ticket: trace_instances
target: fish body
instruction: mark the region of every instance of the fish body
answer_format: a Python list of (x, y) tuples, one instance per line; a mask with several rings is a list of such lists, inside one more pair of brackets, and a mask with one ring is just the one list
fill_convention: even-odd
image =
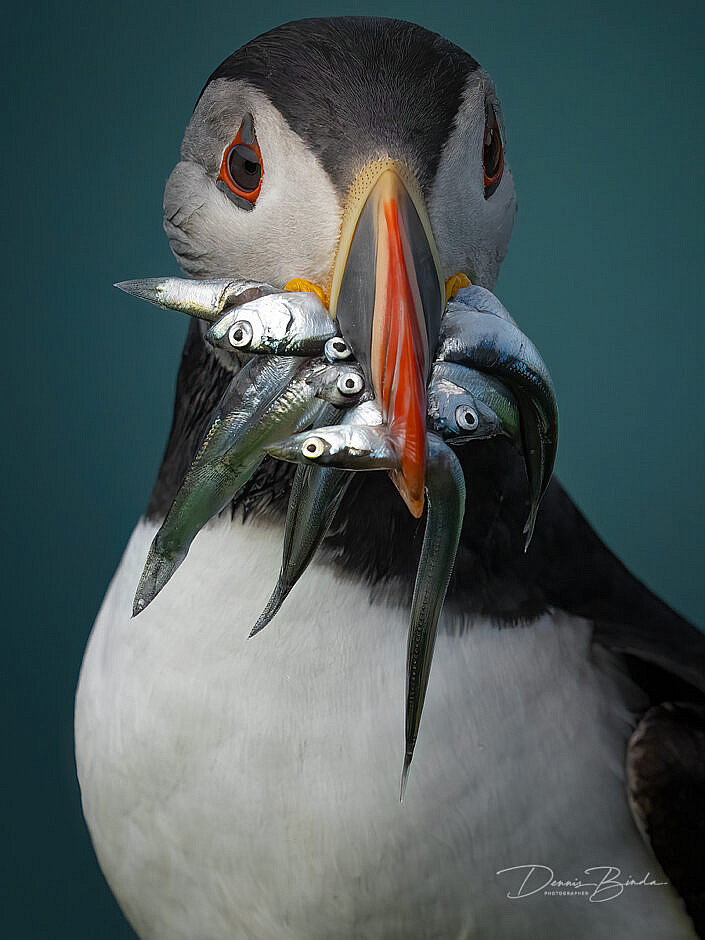
[(237, 307), (217, 320), (206, 334), (206, 340), (215, 347), (230, 352), (239, 352), (310, 357), (322, 355), (327, 341), (336, 335), (337, 327), (326, 308), (313, 292), (281, 292), (266, 295)]
[(290, 433), (308, 425), (325, 404), (316, 395), (316, 384), (310, 381), (314, 374), (324, 372), (330, 365), (321, 361), (307, 362), (287, 357), (253, 357), (233, 379), (217, 407), (214, 419), (163, 523), (153, 541), (135, 597), (133, 612), (138, 613), (148, 605), (167, 582), (186, 556), (193, 538), (212, 517), (222, 510), (255, 471), (264, 457), (264, 447), (283, 433)]
[(529, 477), (531, 510), (524, 529), (527, 549), (532, 535), (540, 500), (550, 480), (556, 455), (558, 435), (558, 412), (552, 380), (543, 360), (531, 340), (512, 322), (493, 313), (480, 312), (454, 300), (449, 304), (442, 322), (440, 340), (436, 355), (437, 360), (462, 364), (490, 374), (508, 387), (515, 396), (521, 421), (522, 444)]
[(427, 436), (427, 454), (425, 484), (427, 502), (425, 531), (413, 594), (407, 649), (407, 678), (405, 734), (406, 746), (402, 773), (401, 792), (403, 796), (417, 737), (430, 671), (439, 619), (454, 564), (465, 512), (466, 485), (462, 467), (455, 453), (440, 437), (430, 432)]
[(114, 286), (128, 293), (166, 309), (172, 309), (209, 322), (213, 323), (229, 308), (247, 303), (268, 295), (277, 293), (277, 289), (266, 283), (239, 278), (222, 278), (201, 280), (173, 277), (154, 277), (117, 282)]
[(520, 444), (520, 422), (518, 408), (514, 395), (497, 379), (469, 367), (450, 362), (435, 362), (427, 392), (427, 411), (428, 427), (450, 444), (461, 444), (473, 440), (481, 440), (503, 435)]

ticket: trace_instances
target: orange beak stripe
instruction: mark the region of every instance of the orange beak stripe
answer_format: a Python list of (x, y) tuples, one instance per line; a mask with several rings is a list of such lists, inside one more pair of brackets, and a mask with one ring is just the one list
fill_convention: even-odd
[(410, 280), (408, 260), (410, 250), (405, 243), (397, 199), (385, 198), (382, 203), (384, 225), (379, 227), (378, 252), (386, 252), (386, 263), (378, 256), (378, 287), (371, 352), (372, 381), (378, 396), (382, 413), (388, 424), (392, 441), (400, 460), (400, 469), (390, 475), (412, 514), (418, 518), (423, 512), (426, 439), (426, 376), (428, 365), (428, 344), (416, 277)]

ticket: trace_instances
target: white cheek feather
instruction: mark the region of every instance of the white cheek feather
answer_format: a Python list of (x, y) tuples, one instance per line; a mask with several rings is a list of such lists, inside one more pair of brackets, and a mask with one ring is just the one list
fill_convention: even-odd
[(475, 283), (491, 289), (498, 275), (500, 264), (506, 253), (514, 219), (516, 200), (511, 172), (506, 162), (501, 182), (490, 198), (485, 200), (482, 160), (482, 152), (485, 121), (485, 96), (491, 84), (488, 76), (482, 72), (471, 75), (458, 113), (455, 128), (445, 146), (429, 202), (429, 212), (445, 276), (462, 271), (468, 272)]
[[(182, 159), (167, 182), (164, 200), (164, 225), (176, 258), (187, 273), (197, 277), (237, 274), (265, 281), (280, 287), (293, 277), (302, 277), (325, 286), (332, 268), (342, 211), (334, 186), (315, 155), (307, 148), (265, 96), (241, 83), (221, 80), (207, 90), (209, 97), (220, 101), (227, 95), (227, 107), (209, 107), (208, 101), (202, 102), (190, 124), (182, 150)], [(236, 133), (246, 111), (252, 112), (263, 161), (262, 191), (252, 211), (237, 206), (215, 186), (221, 155)]]

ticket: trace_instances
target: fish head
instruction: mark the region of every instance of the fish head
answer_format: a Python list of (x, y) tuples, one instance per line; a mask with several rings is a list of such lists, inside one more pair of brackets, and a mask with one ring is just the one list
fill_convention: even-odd
[(348, 407), (356, 405), (369, 396), (362, 368), (356, 362), (340, 362), (338, 363), (328, 363), (314, 376), (310, 380), (315, 387), (315, 394), (322, 399), (340, 407)]
[(229, 352), (274, 352), (278, 344), (286, 337), (292, 322), (292, 316), (285, 303), (279, 301), (278, 295), (272, 295), (240, 306), (223, 314), (207, 331), (205, 338), (213, 347)]
[(428, 396), (428, 424), (431, 429), (449, 443), (456, 444), (495, 437), (503, 432), (501, 419), (490, 407), (466, 389), (446, 379), (438, 379), (429, 385)]

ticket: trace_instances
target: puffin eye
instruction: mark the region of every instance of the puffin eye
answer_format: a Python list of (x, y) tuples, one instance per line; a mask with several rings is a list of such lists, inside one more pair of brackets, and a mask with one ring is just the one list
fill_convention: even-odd
[(363, 387), (363, 381), (360, 375), (356, 373), (343, 373), (338, 378), (337, 383), (337, 387), (340, 392), (345, 395), (354, 395), (360, 392)]
[(253, 193), (258, 187), (261, 179), (262, 171), (260, 159), (254, 149), (243, 144), (239, 144), (232, 147), (229, 153), (228, 162), (228, 170), (231, 181), (242, 191), (248, 193)]
[(301, 451), (304, 456), (311, 459), (315, 459), (321, 456), (324, 451), (324, 442), (318, 437), (313, 436), (307, 438), (304, 442), (301, 448)]
[(463, 430), (470, 431), (476, 430), (479, 424), (479, 419), (476, 411), (467, 405), (461, 405), (456, 408), (455, 416), (457, 425)]
[(502, 177), (504, 165), (504, 151), (498, 123), (494, 109), (488, 104), (487, 109), (483, 145), (483, 164), (485, 199), (489, 198), (495, 191)]
[(232, 193), (253, 205), (259, 196), (264, 172), (261, 153), (254, 130), (253, 116), (248, 113), (244, 117), (236, 136), (232, 142), (224, 151), (217, 180), (224, 183)]

